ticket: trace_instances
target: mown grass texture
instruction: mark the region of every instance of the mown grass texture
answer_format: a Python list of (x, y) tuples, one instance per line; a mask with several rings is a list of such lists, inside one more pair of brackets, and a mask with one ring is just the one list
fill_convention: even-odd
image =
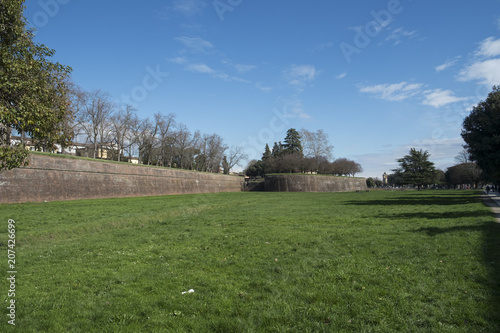
[[(469, 191), (418, 191), (399, 192), (381, 191), (354, 193), (231, 193), (1, 205), (0, 253), (4, 255), (0, 293), (7, 300), (7, 219), (15, 219), (17, 228), (16, 239), (17, 288), (16, 293), (16, 327), (7, 324), (7, 315), (0, 319), (0, 331), (103, 332), (480, 332), (499, 332), (500, 226), (495, 222), (489, 209), (482, 204), (477, 193)], [(182, 293), (194, 288), (194, 293)]]

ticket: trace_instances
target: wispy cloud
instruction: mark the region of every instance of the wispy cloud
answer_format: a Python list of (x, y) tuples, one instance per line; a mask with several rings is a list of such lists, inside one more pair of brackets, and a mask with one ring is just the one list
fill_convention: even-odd
[(285, 106), (286, 114), (293, 118), (298, 118), (304, 120), (308, 120), (312, 118), (304, 109), (304, 107), (301, 100), (292, 100), (287, 102)]
[(164, 19), (170, 19), (174, 15), (180, 15), (186, 17), (191, 17), (196, 16), (202, 14), (204, 10), (207, 5), (206, 1), (202, 0), (172, 0), (171, 5), (166, 7), (166, 12), (164, 15)]
[(327, 42), (318, 45), (311, 50), (311, 52), (323, 51), (324, 50), (333, 47), (335, 44), (332, 42)]
[(500, 84), (500, 39), (496, 39), (493, 37), (489, 37), (481, 42), (475, 53), (475, 58), (473, 63), (461, 70), (458, 76), (458, 81), (478, 81), (479, 83), (491, 86)]
[(464, 97), (456, 97), (451, 90), (433, 89), (435, 90), (427, 90), (423, 92), (425, 99), (422, 103), (425, 105), (429, 105), (438, 108), (448, 104), (454, 103), (466, 100), (468, 99)]
[(191, 64), (186, 67), (186, 68), (188, 71), (197, 73), (208, 74), (214, 74), (216, 71), (205, 64)]
[(500, 84), (500, 58), (495, 59), (491, 59), (484, 61), (480, 61), (473, 64), (467, 67), (460, 72), (458, 77), (459, 81), (478, 81), (483, 84), (490, 86), (496, 85)]
[(195, 64), (189, 64), (185, 69), (190, 72), (209, 75), (214, 78), (219, 79), (230, 82), (232, 81), (244, 83), (250, 83), (249, 81), (242, 79), (241, 78), (229, 75), (219, 70), (216, 70), (205, 64), (201, 63), (197, 63)]
[(292, 66), (284, 70), (283, 74), (285, 78), (290, 85), (294, 86), (299, 89), (303, 89), (307, 83), (314, 81), (318, 74), (318, 72), (315, 67), (316, 66), (310, 65), (292, 65)]
[(496, 39), (493, 37), (489, 37), (482, 41), (479, 48), (476, 52), (476, 55), (489, 58), (499, 56), (500, 54), (500, 39)]
[(188, 62), (187, 58), (183, 57), (177, 57), (173, 58), (167, 58), (166, 61), (177, 64), (186, 64)]
[(424, 85), (420, 83), (410, 83), (403, 81), (404, 82), (393, 84), (382, 84), (370, 86), (365, 86), (360, 88), (360, 92), (374, 94), (378, 98), (389, 101), (401, 101), (407, 99), (420, 93)]
[(180, 37), (176, 37), (175, 40), (179, 41), (181, 43), (187, 48), (191, 51), (197, 53), (206, 53), (210, 50), (214, 48), (213, 44), (199, 37), (193, 37), (184, 36)]
[(258, 67), (254, 65), (240, 64), (234, 63), (231, 61), (227, 59), (223, 59), (225, 60), (222, 60), (222, 63), (227, 65), (235, 69), (239, 74), (243, 74), (251, 71), (257, 68)]
[(340, 80), (346, 77), (347, 75), (347, 73), (343, 72), (345, 73), (342, 73), (336, 76), (336, 78)]
[(461, 57), (462, 56), (458, 56), (452, 59), (447, 59), (446, 62), (440, 65), (435, 67), (436, 72), (440, 72), (451, 67), (455, 66), (458, 62)]
[(393, 46), (395, 46), (401, 43), (405, 38), (407, 39), (411, 39), (417, 37), (417, 31), (415, 30), (409, 31), (402, 28), (399, 28), (392, 30), (391, 34), (384, 40), (388, 42), (393, 42)]
[(256, 88), (264, 92), (270, 92), (274, 89), (273, 88), (265, 85), (260, 82), (257, 82), (255, 85)]

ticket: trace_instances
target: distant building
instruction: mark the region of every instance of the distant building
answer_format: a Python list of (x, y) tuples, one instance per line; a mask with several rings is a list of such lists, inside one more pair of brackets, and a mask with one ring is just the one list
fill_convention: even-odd
[(388, 174), (384, 172), (383, 177), (383, 181), (382, 179), (383, 185), (388, 185), (388, 177), (390, 176), (386, 175)]
[[(22, 138), (19, 136), (11, 136), (10, 139), (11, 145), (16, 145), (24, 142), (25, 148), (31, 151), (43, 151), (52, 153), (86, 157), (94, 157), (94, 145), (92, 144), (74, 143), (67, 147), (62, 148), (59, 144), (55, 144), (54, 149), (46, 150), (34, 143), (32, 139), (28, 137)], [(103, 159), (117, 159), (118, 151), (110, 144), (104, 144), (103, 146), (99, 145), (96, 154), (96, 158)], [(123, 156), (123, 149), (121, 152)]]

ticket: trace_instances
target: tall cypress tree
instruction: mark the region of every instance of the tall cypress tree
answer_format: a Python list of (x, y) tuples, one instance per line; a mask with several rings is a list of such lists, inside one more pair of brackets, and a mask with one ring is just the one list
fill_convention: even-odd
[(272, 159), (272, 153), (270, 149), (268, 144), (266, 144), (265, 150), (262, 157), (262, 161), (265, 161), (270, 159), (271, 157)]

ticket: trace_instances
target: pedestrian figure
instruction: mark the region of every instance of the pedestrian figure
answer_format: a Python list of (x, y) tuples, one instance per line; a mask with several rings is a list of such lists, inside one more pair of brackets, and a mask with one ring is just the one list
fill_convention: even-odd
[(490, 190), (489, 184), (487, 187), (486, 185), (486, 191), (488, 195)]

